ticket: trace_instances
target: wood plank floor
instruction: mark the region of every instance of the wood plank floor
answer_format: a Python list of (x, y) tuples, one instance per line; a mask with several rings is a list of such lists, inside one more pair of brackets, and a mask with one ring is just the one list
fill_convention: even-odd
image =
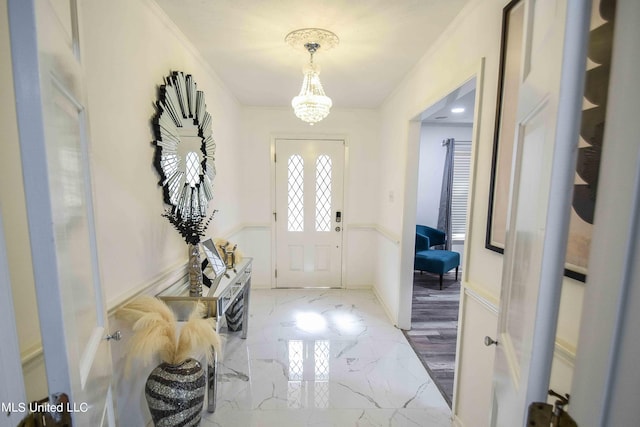
[(412, 327), (410, 331), (405, 331), (405, 335), (436, 383), (439, 389), (450, 406), (452, 401), (454, 377), (460, 283), (455, 280), (455, 271), (444, 275), (443, 289), (439, 291), (439, 276), (428, 273), (414, 273), (412, 320)]

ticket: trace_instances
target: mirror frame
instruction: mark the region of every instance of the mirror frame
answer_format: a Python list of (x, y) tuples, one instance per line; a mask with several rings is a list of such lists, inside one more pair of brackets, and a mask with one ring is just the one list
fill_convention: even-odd
[[(181, 72), (172, 72), (165, 80), (165, 84), (160, 87), (160, 93), (156, 104), (157, 113), (153, 120), (156, 147), (154, 164), (161, 177), (159, 184), (163, 187), (164, 202), (171, 205), (180, 217), (186, 219), (206, 216), (209, 201), (213, 199), (213, 181), (216, 175), (214, 154), (216, 145), (212, 135), (212, 119), (206, 108), (204, 92), (197, 90), (197, 85), (192, 76)], [(197, 136), (201, 141), (199, 153), (201, 170), (196, 183), (192, 185), (187, 181), (186, 160), (179, 152), (181, 141), (179, 127), (184, 129), (190, 120), (197, 129)]]

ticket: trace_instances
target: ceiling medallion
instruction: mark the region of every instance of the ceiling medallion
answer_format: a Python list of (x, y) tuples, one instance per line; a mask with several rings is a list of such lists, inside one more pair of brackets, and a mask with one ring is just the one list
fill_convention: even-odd
[(285, 41), (291, 46), (295, 48), (302, 48), (309, 52), (310, 56), (310, 63), (302, 69), (304, 77), (301, 89), (299, 95), (292, 99), (292, 106), (297, 117), (311, 125), (322, 120), (329, 114), (332, 103), (331, 99), (326, 96), (319, 77), (320, 70), (314, 62), (314, 54), (321, 49), (328, 50), (336, 46), (339, 42), (338, 37), (333, 33), (326, 30), (314, 28), (306, 28), (291, 32), (285, 37)]
[(296, 49), (307, 51), (306, 44), (315, 43), (322, 47), (322, 50), (325, 51), (337, 46), (339, 43), (339, 38), (332, 32), (327, 30), (316, 28), (305, 28), (290, 32), (285, 38), (285, 42)]

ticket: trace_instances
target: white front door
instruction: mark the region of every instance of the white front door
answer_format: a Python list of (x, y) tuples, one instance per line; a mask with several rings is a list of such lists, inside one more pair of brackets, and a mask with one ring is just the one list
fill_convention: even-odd
[[(575, 24), (576, 13), (567, 13), (566, 1), (528, 0), (521, 2), (511, 10), (512, 35), (519, 32), (522, 49), (519, 96), (518, 100), (508, 226), (502, 277), (502, 285), (494, 375), (492, 426), (524, 426), (528, 406), (534, 400), (546, 400), (550, 366), (554, 350), (555, 330), (560, 293), (553, 291), (561, 287), (566, 241), (561, 243), (563, 232), (566, 238), (568, 227), (562, 227), (562, 205), (568, 205), (570, 191), (558, 195), (560, 180), (552, 179), (552, 163), (554, 177), (563, 169), (573, 176), (570, 157), (556, 151), (557, 147), (577, 145), (577, 131), (574, 140), (561, 139), (566, 111), (581, 111), (570, 97), (560, 97), (561, 85), (567, 84), (562, 75), (565, 26)], [(583, 40), (575, 37), (566, 39), (567, 47), (577, 52)], [(573, 78), (584, 70), (584, 63), (581, 69), (576, 69)], [(574, 21), (565, 24), (565, 16)]]
[(342, 231), (344, 226), (343, 203), (343, 177), (345, 150), (344, 140), (301, 140), (277, 139), (275, 143), (276, 197), (276, 209), (274, 217), (276, 230), (276, 287), (342, 287)]
[(8, 5), (18, 124), (32, 258), (43, 348), (49, 394), (63, 392), (69, 395), (74, 425), (83, 426), (115, 425), (111, 392), (112, 371), (106, 314), (97, 258), (93, 213), (86, 100), (80, 45), (77, 1), (25, 0), (10, 0)]

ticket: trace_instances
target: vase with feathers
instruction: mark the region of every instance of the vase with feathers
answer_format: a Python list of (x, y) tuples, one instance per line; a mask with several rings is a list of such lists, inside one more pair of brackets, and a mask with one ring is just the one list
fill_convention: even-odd
[(212, 363), (215, 353), (221, 351), (221, 340), (215, 329), (214, 318), (205, 318), (206, 308), (202, 302), (197, 302), (187, 320), (178, 331), (178, 323), (174, 312), (162, 301), (156, 298), (144, 296), (138, 298), (118, 311), (118, 317), (131, 324), (133, 334), (129, 340), (129, 346), (126, 361), (125, 372), (129, 374), (132, 361), (136, 359), (146, 365), (160, 358), (161, 362), (150, 374), (145, 384), (145, 396), (155, 426), (160, 427), (191, 425), (199, 425), (203, 406), (206, 382), (204, 370), (198, 360), (205, 358), (208, 363)]
[(206, 230), (217, 210), (214, 210), (209, 216), (196, 214), (188, 216), (184, 216), (175, 210), (167, 210), (162, 216), (166, 217), (188, 245), (189, 260), (187, 265), (187, 269), (189, 278), (189, 295), (197, 297), (202, 295), (202, 287), (203, 281), (199, 243), (205, 234)]

